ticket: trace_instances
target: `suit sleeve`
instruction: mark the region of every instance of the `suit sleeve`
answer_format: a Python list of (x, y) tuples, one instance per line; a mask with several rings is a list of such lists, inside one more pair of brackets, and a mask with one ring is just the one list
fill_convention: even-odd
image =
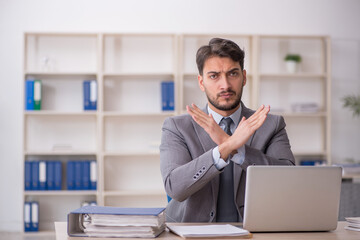
[(221, 173), (215, 166), (212, 157), (212, 149), (205, 152), (199, 152), (199, 156), (192, 156), (192, 150), (188, 147), (200, 148), (192, 143), (198, 140), (196, 139), (191, 139), (188, 135), (186, 140), (182, 133), (178, 129), (173, 118), (167, 118), (163, 125), (162, 132), (162, 136), (160, 148), (160, 168), (166, 192), (169, 196), (178, 201), (183, 201), (193, 194), (200, 190), (216, 176)]
[[(267, 129), (273, 129), (273, 133), (272, 131), (271, 134), (262, 134), (261, 128), (255, 133), (252, 142), (251, 146), (245, 144), (245, 160), (241, 167), (245, 170), (250, 165), (295, 165), (295, 160), (293, 154), (291, 150), (290, 144), (285, 128), (286, 125), (283, 116), (276, 116), (273, 121), (271, 121), (267, 124), (274, 125), (274, 127), (270, 126), (271, 127), (267, 126)], [(267, 138), (263, 136), (269, 136)]]

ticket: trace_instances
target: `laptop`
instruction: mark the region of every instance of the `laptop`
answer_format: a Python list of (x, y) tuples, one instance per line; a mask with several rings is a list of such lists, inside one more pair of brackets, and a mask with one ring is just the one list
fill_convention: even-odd
[(249, 166), (247, 170), (243, 227), (245, 229), (252, 232), (278, 232), (301, 231), (326, 231), (335, 230), (337, 226), (341, 188), (342, 172), (341, 167), (331, 166)]

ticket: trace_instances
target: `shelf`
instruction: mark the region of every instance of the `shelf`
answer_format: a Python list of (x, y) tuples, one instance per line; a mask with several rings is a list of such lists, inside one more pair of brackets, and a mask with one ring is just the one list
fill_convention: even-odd
[(296, 151), (292, 153), (296, 156), (305, 157), (320, 156), (325, 156), (328, 154), (324, 151), (314, 152), (298, 151), (298, 152)]
[(315, 117), (326, 117), (327, 115), (327, 113), (325, 112), (313, 112), (315, 113), (309, 112), (274, 112), (270, 111), (270, 114), (279, 115), (283, 116), (284, 117), (310, 117), (308, 118)]
[(72, 191), (64, 190), (53, 191), (47, 190), (43, 190), (45, 191), (25, 191), (24, 194), (26, 196), (86, 196), (95, 196), (97, 195), (97, 191), (95, 190), (76, 190)]
[(294, 40), (298, 39), (317, 40), (322, 40), (327, 37), (326, 36), (316, 35), (262, 35), (264, 34), (258, 36), (264, 39), (283, 39)]
[(97, 116), (97, 111), (91, 111), (73, 112), (64, 112), (48, 110), (35, 110), (33, 111), (25, 110), (24, 114), (26, 115), (24, 116)]
[(160, 152), (158, 151), (151, 151), (147, 152), (106, 152), (104, 153), (104, 157), (150, 157), (160, 157)]
[(59, 155), (64, 156), (82, 156), (97, 155), (97, 152), (91, 151), (79, 151), (66, 150), (62, 151), (24, 151), (25, 156), (26, 155), (41, 156), (55, 156)]
[(166, 196), (166, 194), (164, 190), (136, 190), (132, 191), (104, 191), (104, 195), (105, 197), (109, 196), (113, 197), (114, 196)]
[(104, 118), (105, 117), (168, 117), (173, 116), (175, 115), (175, 111), (162, 112), (158, 113), (124, 113), (116, 111), (107, 111), (103, 113)]
[(31, 72), (25, 72), (25, 75), (30, 76), (30, 75), (42, 77), (41, 76), (49, 77), (48, 76), (52, 77), (50, 76), (97, 76), (98, 73), (96, 72), (33, 72), (29, 71)]
[(169, 80), (173, 80), (174, 78), (174, 74), (170, 72), (158, 73), (150, 73), (152, 72), (144, 73), (131, 72), (125, 73), (125, 72), (123, 73), (104, 73), (103, 76), (105, 77), (124, 78), (129, 78), (133, 79), (134, 78), (144, 78), (149, 79), (159, 78), (163, 79), (165, 78), (169, 78)]
[(262, 78), (277, 78), (281, 79), (292, 78), (325, 78), (327, 77), (327, 73), (292, 73), (294, 74), (288, 73), (264, 73), (259, 75)]
[(92, 33), (88, 32), (88, 33), (84, 32), (80, 33), (78, 32), (47, 32), (27, 32), (26, 35), (31, 36), (48, 37), (96, 37), (99, 35), (96, 33)]

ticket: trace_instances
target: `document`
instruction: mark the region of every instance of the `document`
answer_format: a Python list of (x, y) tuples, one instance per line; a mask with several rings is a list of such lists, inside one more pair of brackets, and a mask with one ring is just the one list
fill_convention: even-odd
[(348, 224), (349, 225), (345, 227), (345, 229), (355, 231), (359, 231), (360, 233), (360, 217), (349, 217), (345, 218)]
[(251, 233), (246, 230), (229, 224), (217, 225), (177, 225), (167, 224), (167, 226), (171, 231), (180, 236), (184, 238), (219, 238), (236, 237), (251, 238)]

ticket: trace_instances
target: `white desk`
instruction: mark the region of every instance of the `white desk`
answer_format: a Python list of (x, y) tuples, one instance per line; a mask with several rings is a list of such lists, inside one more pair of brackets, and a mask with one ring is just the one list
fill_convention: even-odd
[[(329, 232), (306, 232), (284, 233), (254, 233), (252, 239), (267, 240), (303, 240), (307, 239), (314, 240), (360, 240), (360, 232), (345, 230), (344, 227), (348, 224), (345, 222), (339, 222), (336, 230)], [(76, 237), (69, 237), (67, 234), (67, 222), (55, 222), (56, 234), (56, 240), (101, 240), (105, 238), (98, 238)], [(165, 231), (157, 238), (150, 238), (153, 240), (159, 239), (164, 240), (178, 240), (182, 238), (169, 232)], [(122, 240), (133, 240), (136, 238), (118, 238)], [(107, 238), (107, 240), (115, 239), (117, 238)], [(142, 240), (146, 240), (141, 238), (136, 239)]]

